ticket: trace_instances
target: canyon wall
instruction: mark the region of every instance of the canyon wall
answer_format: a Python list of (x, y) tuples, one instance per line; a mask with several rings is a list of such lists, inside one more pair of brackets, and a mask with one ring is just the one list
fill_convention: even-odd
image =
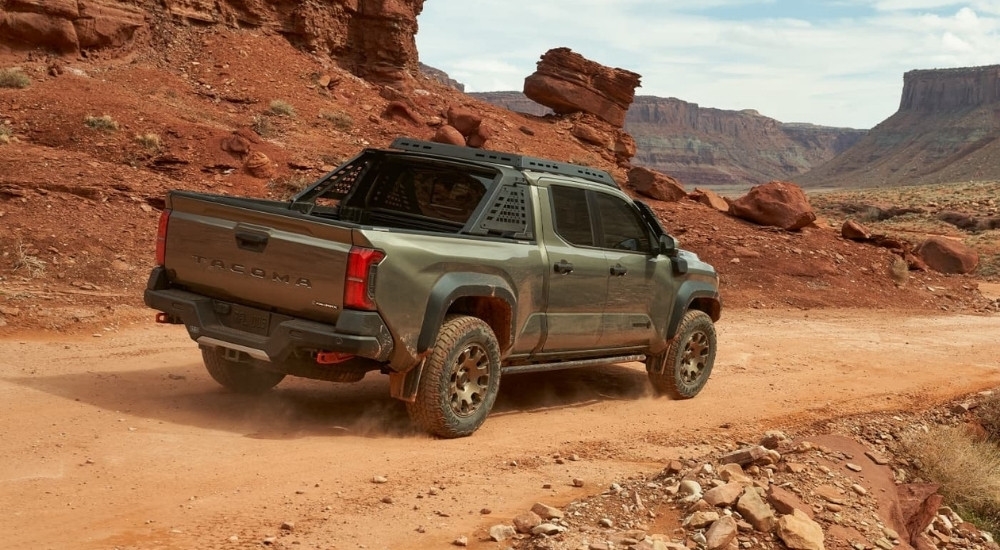
[(965, 182), (972, 180), (1000, 180), (1000, 65), (936, 70), (916, 70), (905, 73), (899, 110), (874, 128), (852, 148), (833, 161), (795, 179), (800, 185), (816, 187), (870, 186)]
[[(865, 134), (864, 130), (824, 127), (807, 124), (788, 124), (763, 116), (753, 110), (735, 111), (707, 108), (677, 99), (638, 95), (629, 108), (625, 120), (625, 128), (637, 142), (637, 152), (632, 164), (653, 169), (673, 176), (688, 186), (744, 186), (797, 176), (831, 159), (854, 144)], [(517, 92), (490, 92), (471, 94), (480, 99), (525, 114), (543, 116), (551, 111)]]

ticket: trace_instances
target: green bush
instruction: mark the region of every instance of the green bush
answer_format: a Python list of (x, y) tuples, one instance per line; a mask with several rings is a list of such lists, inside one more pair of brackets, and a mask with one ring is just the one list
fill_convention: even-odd
[(325, 120), (333, 123), (334, 127), (341, 131), (349, 131), (353, 126), (353, 118), (349, 115), (345, 113), (332, 113), (326, 112), (321, 115)]

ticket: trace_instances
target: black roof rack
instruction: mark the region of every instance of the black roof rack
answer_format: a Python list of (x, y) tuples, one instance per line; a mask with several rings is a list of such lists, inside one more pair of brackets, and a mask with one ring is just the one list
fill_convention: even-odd
[(398, 150), (423, 152), (441, 156), (499, 164), (522, 170), (530, 170), (576, 177), (618, 188), (618, 184), (608, 172), (580, 165), (515, 154), (473, 148), (406, 138), (396, 138), (389, 147)]

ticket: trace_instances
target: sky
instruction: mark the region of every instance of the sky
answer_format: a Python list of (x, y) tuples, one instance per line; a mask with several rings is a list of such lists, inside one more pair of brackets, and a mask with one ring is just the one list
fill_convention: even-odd
[(421, 62), (442, 70), (466, 86), (466, 92), (522, 90), (524, 78), (533, 72), (541, 55), (552, 48), (564, 46), (600, 64), (630, 70), (643, 76), (636, 94), (678, 98), (705, 107), (733, 110), (752, 109), (780, 121), (869, 129), (898, 110), (905, 72), (915, 69), (966, 67), (1000, 64), (1000, 1), (898, 0), (427, 0), (418, 21), (417, 44)]

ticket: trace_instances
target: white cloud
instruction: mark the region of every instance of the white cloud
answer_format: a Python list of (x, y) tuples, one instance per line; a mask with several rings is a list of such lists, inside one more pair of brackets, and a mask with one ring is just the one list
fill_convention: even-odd
[[(550, 0), (546, 2), (483, 0), (473, 7), (457, 0), (434, 0), (425, 4), (417, 39), (422, 61), (445, 71), (474, 91), (519, 90), (543, 52), (563, 45), (601, 64), (630, 70), (643, 75), (639, 94), (678, 98), (708, 107), (755, 110), (780, 120), (869, 128), (894, 113), (899, 104), (903, 73), (907, 70), (1000, 64), (1000, 1), (904, 0), (840, 0), (837, 18), (812, 17), (810, 8), (835, 5), (834, 1), (795, 5), (794, 17), (783, 16), (783, 1), (726, 0), (663, 2), (648, 0)], [(476, 17), (468, 16), (468, 9), (476, 9)]]

